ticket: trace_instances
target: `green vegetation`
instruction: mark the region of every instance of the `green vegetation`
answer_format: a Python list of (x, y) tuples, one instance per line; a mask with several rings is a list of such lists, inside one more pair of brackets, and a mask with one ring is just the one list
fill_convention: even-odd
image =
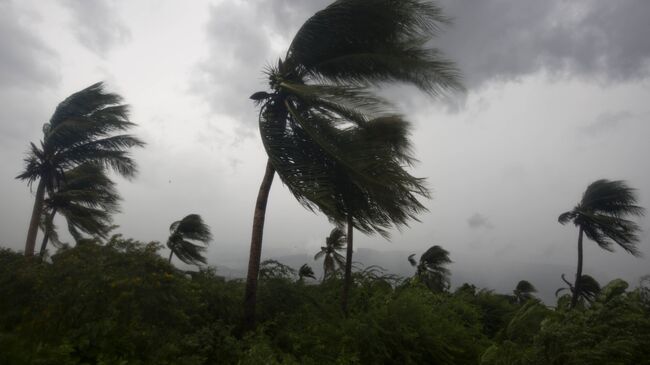
[(6, 249), (0, 251), (0, 364), (383, 364), (647, 364), (650, 357), (650, 303), (647, 286), (631, 289), (622, 280), (614, 280), (597, 295), (591, 305), (570, 310), (568, 295), (559, 299), (557, 308), (548, 308), (533, 298), (521, 304), (513, 296), (497, 294), (465, 284), (456, 290), (435, 292), (416, 280), (394, 278), (376, 267), (354, 272), (348, 317), (344, 316), (338, 304), (343, 283), (341, 276), (334, 276), (320, 284), (308, 285), (300, 277), (300, 272), (276, 261), (268, 261), (261, 265), (258, 326), (256, 331), (241, 335), (243, 280), (226, 280), (210, 267), (187, 273), (171, 266), (161, 254), (162, 245), (155, 242), (141, 243), (116, 235), (103, 244), (93, 240), (82, 240), (73, 248), (63, 248), (51, 256), (51, 262), (38, 262)]

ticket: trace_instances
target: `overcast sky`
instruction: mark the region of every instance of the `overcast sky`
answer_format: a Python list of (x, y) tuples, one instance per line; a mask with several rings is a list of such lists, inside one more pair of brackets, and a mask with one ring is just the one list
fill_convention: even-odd
[[(640, 204), (650, 209), (650, 37), (650, 1), (644, 0), (526, 0), (447, 0), (439, 3), (455, 22), (433, 43), (459, 65), (469, 92), (447, 100), (434, 100), (407, 86), (383, 89), (415, 125), (414, 141), (419, 162), (412, 173), (427, 178), (435, 198), (425, 203), (430, 211), (402, 232), (394, 232), (391, 242), (377, 236), (356, 236), (355, 245), (366, 252), (382, 251), (405, 267), (407, 253), (420, 253), (435, 243), (451, 251), (456, 284), (462, 279), (495, 288), (512, 288), (517, 281), (542, 270), (549, 289), (560, 286), (559, 274), (575, 270), (577, 229), (557, 224), (557, 216), (575, 205), (588, 184), (599, 178), (624, 179), (639, 190)], [(34, 198), (27, 185), (15, 179), (29, 142), (41, 139), (41, 128), (60, 101), (72, 93), (102, 79), (132, 106), (132, 120), (139, 125), (133, 132), (148, 143), (147, 148), (133, 152), (141, 171), (133, 181), (118, 180), (123, 200), (122, 213), (115, 218), (120, 232), (135, 239), (166, 241), (169, 224), (192, 212), (204, 216), (216, 236), (208, 251), (209, 264), (241, 269), (247, 262), (253, 207), (266, 159), (257, 129), (257, 110), (247, 96), (266, 87), (261, 70), (281, 57), (296, 30), (310, 15), (330, 2), (322, 0), (124, 1), (22, 1), (0, 0), (0, 245), (22, 250)], [(277, 179), (268, 206), (263, 257), (315, 254), (331, 227), (323, 216), (303, 210)], [(590, 242), (585, 248), (585, 271), (605, 282), (619, 276), (633, 282), (650, 271), (649, 221), (647, 217), (639, 221), (644, 230), (640, 247), (646, 258), (635, 258), (620, 250), (608, 254)]]

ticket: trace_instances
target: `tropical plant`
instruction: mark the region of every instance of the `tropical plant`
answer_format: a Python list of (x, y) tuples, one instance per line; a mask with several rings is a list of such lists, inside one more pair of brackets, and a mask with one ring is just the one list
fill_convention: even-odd
[(636, 223), (625, 218), (629, 216), (644, 216), (645, 209), (637, 205), (637, 198), (635, 189), (629, 187), (625, 181), (613, 181), (602, 179), (589, 184), (581, 200), (573, 209), (560, 215), (558, 219), (559, 223), (564, 224), (571, 222), (579, 228), (578, 247), (578, 259), (576, 276), (571, 304), (571, 308), (575, 307), (581, 291), (581, 281), (583, 266), (583, 234), (607, 251), (612, 251), (615, 243), (634, 256), (641, 255), (636, 246), (639, 240), (638, 233), (640, 229)]
[(306, 264), (303, 264), (299, 269), (298, 271), (299, 281), (304, 281), (304, 278), (310, 278), (315, 279), (315, 275), (311, 267)]
[(120, 198), (115, 188), (115, 184), (107, 175), (103, 166), (91, 163), (84, 163), (64, 173), (64, 180), (58, 189), (44, 201), (43, 220), (43, 230), (44, 234), (40, 250), (40, 256), (44, 256), (50, 237), (53, 243), (60, 244), (56, 230), (53, 222), (54, 216), (58, 213), (64, 216), (67, 222), (68, 230), (76, 241), (82, 238), (81, 232), (100, 238), (106, 238), (113, 227), (112, 222), (112, 214), (118, 212), (118, 202)]
[(434, 245), (421, 255), (419, 262), (415, 261), (415, 254), (408, 255), (408, 260), (411, 265), (416, 268), (415, 277), (425, 284), (431, 291), (442, 292), (448, 290), (450, 283), (449, 278), (450, 272), (445, 266), (448, 264), (453, 263), (449, 257), (449, 252), (437, 245)]
[(408, 141), (408, 125), (401, 116), (388, 111), (388, 104), (373, 94), (368, 87), (387, 82), (403, 82), (412, 84), (431, 94), (459, 88), (458, 73), (452, 63), (442, 58), (438, 50), (426, 48), (426, 42), (447, 20), (436, 5), (419, 0), (339, 0), (309, 18), (295, 36), (284, 59), (267, 71), (271, 92), (257, 92), (250, 97), (261, 106), (259, 123), (262, 140), (269, 158), (256, 202), (245, 298), (245, 327), (250, 328), (254, 325), (255, 301), (266, 205), (275, 171), (301, 204), (312, 210), (319, 209), (335, 222), (348, 224), (348, 257), (346, 267), (346, 282), (349, 286), (353, 227), (366, 232), (378, 231), (382, 233), (393, 224), (401, 225), (425, 208), (416, 200), (416, 195), (428, 196), (421, 180), (413, 177), (401, 167), (413, 162)]
[(276, 260), (271, 259), (267, 259), (261, 263), (260, 274), (260, 278), (266, 280), (276, 279), (280, 279), (289, 281), (293, 281), (296, 274), (296, 270)]
[(184, 263), (192, 265), (206, 264), (206, 259), (203, 254), (212, 238), (209, 226), (203, 222), (202, 218), (197, 214), (189, 214), (181, 220), (173, 222), (170, 227), (170, 236), (167, 242), (167, 247), (171, 250), (168, 261), (170, 264), (174, 254)]
[(314, 256), (314, 260), (319, 260), (320, 258), (324, 258), (323, 263), (323, 281), (329, 277), (338, 269), (343, 269), (345, 265), (345, 257), (338, 252), (343, 250), (346, 244), (346, 237), (344, 231), (339, 227), (335, 227), (326, 238), (326, 246), (321, 246), (321, 250)]
[(132, 147), (140, 147), (145, 144), (134, 136), (114, 133), (124, 131), (134, 126), (128, 117), (128, 106), (122, 103), (122, 99), (119, 95), (105, 92), (101, 82), (71, 95), (58, 105), (49, 122), (43, 126), (43, 139), (38, 147), (33, 142), (26, 157), (24, 170), (17, 178), (28, 182), (29, 186), (38, 181), (24, 252), (26, 256), (33, 256), (38, 228), (42, 213), (46, 193), (51, 196), (59, 189), (65, 180), (65, 171), (68, 171), (85, 162), (91, 162), (110, 168), (126, 178), (133, 177), (136, 172), (136, 165), (129, 155), (128, 150)]
[(564, 291), (566, 290), (570, 292), (572, 300), (570, 308), (576, 307), (573, 303), (573, 297), (577, 295), (578, 300), (582, 299), (587, 302), (591, 303), (601, 291), (600, 284), (591, 276), (583, 273), (579, 281), (580, 291), (577, 293), (576, 286), (566, 279), (564, 274), (562, 274), (561, 277), (563, 281), (567, 284), (567, 287), (563, 287), (556, 290), (555, 295), (557, 297)]
[(533, 293), (537, 293), (537, 289), (529, 282), (525, 280), (520, 280), (513, 291), (514, 296), (516, 301), (520, 304), (522, 304), (533, 298)]

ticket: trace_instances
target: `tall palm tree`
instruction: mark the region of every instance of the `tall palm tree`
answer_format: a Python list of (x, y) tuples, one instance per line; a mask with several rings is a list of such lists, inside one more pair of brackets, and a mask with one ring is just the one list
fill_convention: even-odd
[[(348, 224), (348, 251), (352, 250), (352, 228), (378, 232), (392, 224), (402, 224), (422, 209), (414, 195), (427, 195), (421, 181), (409, 175), (397, 164), (412, 161), (408, 143), (403, 144), (408, 125), (401, 116), (389, 112), (388, 103), (377, 97), (368, 87), (387, 82), (403, 82), (411, 84), (433, 95), (452, 89), (461, 89), (458, 73), (453, 64), (443, 58), (438, 50), (427, 48), (426, 43), (447, 20), (436, 5), (419, 0), (338, 0), (306, 21), (294, 38), (283, 60), (267, 70), (270, 92), (257, 92), (250, 97), (260, 105), (260, 133), (269, 158), (255, 206), (245, 298), (245, 329), (254, 326), (255, 301), (266, 206), (271, 185), (276, 171), (300, 203), (311, 209), (320, 209), (333, 221)], [(393, 203), (392, 197), (408, 203), (405, 209), (389, 209), (384, 206), (365, 216), (359, 207), (376, 205), (353, 194), (367, 189), (372, 192), (365, 195)], [(388, 160), (375, 159), (374, 148), (382, 154), (394, 146), (398, 147)], [(389, 148), (379, 140), (392, 142)], [(373, 168), (381, 164), (381, 173)], [(356, 149), (362, 154), (348, 154)]]
[(639, 226), (632, 221), (625, 218), (629, 216), (644, 216), (645, 209), (637, 205), (637, 198), (635, 189), (629, 187), (625, 181), (613, 181), (602, 179), (589, 184), (581, 200), (573, 209), (560, 215), (558, 219), (559, 223), (564, 224), (571, 222), (579, 228), (578, 247), (578, 261), (573, 294), (571, 304), (571, 308), (575, 307), (582, 287), (581, 282), (583, 263), (583, 235), (595, 242), (602, 248), (611, 252), (615, 243), (634, 256), (639, 256), (640, 254), (636, 246), (639, 240), (638, 234), (640, 230)]
[(537, 293), (537, 290), (531, 283), (526, 280), (520, 280), (513, 291), (514, 296), (517, 303), (522, 304), (533, 298), (533, 293)]
[(115, 133), (124, 131), (134, 126), (128, 117), (128, 106), (122, 103), (122, 99), (119, 95), (105, 92), (101, 82), (71, 95), (58, 105), (49, 122), (44, 125), (43, 130), (44, 135), (39, 147), (32, 142), (25, 161), (25, 169), (17, 178), (28, 182), (29, 186), (38, 181), (32, 213), (25, 246), (25, 256), (33, 256), (38, 227), (42, 212), (45, 195), (50, 194), (57, 190), (64, 180), (64, 172), (86, 162), (91, 162), (103, 165), (128, 178), (133, 177), (136, 172), (136, 166), (128, 152), (129, 148), (145, 146), (143, 142), (134, 136)]
[(419, 262), (415, 261), (415, 254), (409, 255), (408, 260), (412, 266), (416, 267), (416, 272), (415, 276), (420, 280), (431, 290), (437, 292), (442, 292), (448, 290), (450, 285), (449, 277), (450, 273), (448, 269), (445, 266), (453, 262), (449, 257), (449, 252), (438, 245), (434, 245), (421, 255)]
[(44, 224), (44, 236), (41, 244), (40, 255), (44, 255), (48, 242), (53, 237), (55, 242), (59, 240), (53, 222), (55, 216), (58, 212), (66, 218), (68, 230), (76, 241), (82, 238), (81, 232), (105, 239), (112, 228), (112, 214), (119, 212), (118, 203), (120, 198), (115, 188), (115, 184), (107, 175), (103, 166), (91, 163), (84, 163), (64, 173), (64, 179), (59, 187), (44, 202), (43, 220)]
[(174, 254), (184, 263), (193, 265), (206, 264), (206, 259), (203, 254), (212, 238), (209, 226), (203, 222), (202, 218), (197, 214), (190, 214), (182, 219), (171, 224), (170, 229), (170, 236), (167, 242), (167, 247), (171, 250), (168, 261), (170, 264)]
[(324, 258), (323, 263), (323, 280), (331, 276), (337, 268), (341, 269), (345, 267), (345, 257), (338, 252), (345, 248), (346, 242), (346, 236), (344, 232), (340, 227), (335, 227), (330, 233), (328, 237), (326, 237), (326, 245), (321, 247), (321, 250), (314, 256), (314, 260), (319, 260), (320, 258)]

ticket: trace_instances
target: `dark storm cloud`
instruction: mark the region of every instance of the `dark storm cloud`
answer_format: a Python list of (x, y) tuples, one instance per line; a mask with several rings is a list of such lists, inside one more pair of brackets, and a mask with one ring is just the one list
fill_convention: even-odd
[(491, 81), (509, 81), (544, 70), (554, 77), (576, 76), (595, 79), (599, 81), (624, 81), (647, 77), (650, 72), (650, 41), (648, 36), (650, 13), (650, 2), (646, 0), (622, 0), (618, 1), (596, 0), (565, 1), (559, 0), (536, 1), (532, 0), (508, 1), (504, 0), (446, 0), (440, 2), (446, 13), (454, 18), (454, 25), (443, 33), (438, 44), (449, 57), (458, 62), (469, 90)]
[(79, 42), (93, 52), (102, 57), (105, 57), (111, 48), (128, 40), (130, 34), (128, 28), (124, 25), (116, 12), (112, 2), (105, 0), (90, 1), (82, 0), (64, 0), (64, 4), (68, 7), (72, 15), (74, 32)]
[(492, 225), (487, 217), (479, 213), (476, 213), (467, 219), (467, 222), (470, 228), (474, 229), (485, 228), (489, 228), (489, 229), (493, 228), (493, 225)]

